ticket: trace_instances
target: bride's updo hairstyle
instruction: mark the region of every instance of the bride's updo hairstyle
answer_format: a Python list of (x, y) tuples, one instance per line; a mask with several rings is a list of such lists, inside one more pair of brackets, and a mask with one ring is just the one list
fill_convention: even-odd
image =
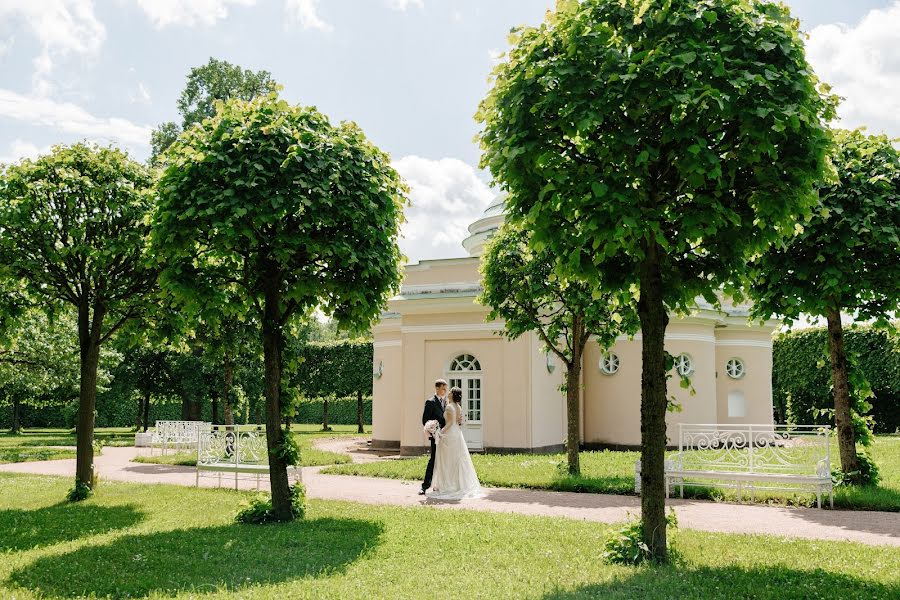
[(461, 388), (457, 387), (453, 387), (450, 391), (450, 399), (457, 404), (461, 404), (462, 396), (462, 392)]

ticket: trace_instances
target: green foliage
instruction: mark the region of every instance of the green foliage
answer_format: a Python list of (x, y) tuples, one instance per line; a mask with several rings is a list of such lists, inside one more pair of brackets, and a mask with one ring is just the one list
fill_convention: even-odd
[[(361, 393), (365, 396), (372, 396), (372, 384), (373, 345), (371, 341), (357, 339), (328, 342), (316, 342), (302, 343), (296, 350), (298, 363), (295, 374), (296, 387), (306, 397), (312, 398), (323, 397), (349, 397)], [(330, 414), (333, 405), (329, 403)]]
[[(264, 524), (278, 522), (272, 513), (271, 496), (260, 494), (255, 497), (242, 509), (238, 513), (235, 518), (235, 522), (247, 524)], [(296, 482), (290, 489), (292, 520), (302, 519), (306, 513), (305, 487), (301, 484)]]
[(298, 443), (292, 435), (283, 435), (280, 443), (274, 448), (273, 453), (287, 465), (292, 466), (301, 464), (301, 450)]
[[(655, 560), (649, 548), (643, 541), (644, 537), (643, 532), (644, 526), (641, 521), (633, 521), (625, 525), (613, 536), (608, 539), (604, 546), (605, 550), (603, 555), (606, 563), (635, 566)], [(670, 509), (665, 522), (666, 526), (674, 530), (677, 529), (677, 519), (674, 509)], [(669, 553), (671, 554), (675, 552), (674, 544), (670, 544)]]
[(314, 109), (292, 106), (271, 94), (248, 102), (231, 100), (223, 104), (217, 115), (187, 130), (169, 152), (169, 165), (159, 183), (160, 203), (155, 219), (154, 242), (165, 267), (161, 279), (167, 291), (192, 312), (241, 316), (256, 308), (260, 320), (265, 291), (275, 286), (283, 304), (276, 309), (284, 327), (296, 315), (307, 315), (317, 306), (347, 328), (366, 328), (399, 281), (399, 249), (396, 243), (406, 190), (386, 155), (370, 144), (356, 125), (348, 122), (335, 126)]
[(747, 258), (793, 228), (798, 214), (808, 214), (818, 201), (812, 187), (824, 176), (831, 135), (823, 123), (834, 115), (835, 98), (822, 91), (805, 57), (799, 24), (783, 5), (757, 0), (647, 2), (590, 0), (564, 3), (539, 26), (514, 30), (508, 57), (493, 72), (494, 86), (480, 105), (482, 163), (508, 193), (509, 216), (531, 230), (534, 250), (550, 249), (570, 275), (619, 294), (624, 305), (635, 301), (640, 291), (639, 266), (652, 249), (658, 251), (664, 298), (668, 307), (690, 309), (698, 295), (717, 303), (716, 290), (733, 290), (735, 277), (744, 270)]
[(594, 335), (602, 349), (612, 346), (617, 336), (623, 332), (632, 333), (638, 329), (637, 315), (632, 304), (620, 305), (617, 297), (602, 293), (592, 293), (592, 289), (582, 282), (561, 277), (555, 272), (556, 256), (547, 249), (536, 251), (529, 247), (530, 232), (513, 224), (502, 227), (489, 243), (485, 251), (481, 269), (484, 289), (478, 301), (492, 308), (488, 320), (502, 319), (505, 323), (504, 333), (512, 340), (527, 332), (536, 331), (546, 346), (568, 364), (572, 363), (576, 329), (582, 346), (577, 349), (580, 353), (589, 336)]
[(88, 499), (93, 493), (93, 489), (87, 484), (77, 479), (76, 480), (75, 485), (68, 491), (66, 497), (69, 502), (78, 502)]
[[(777, 422), (828, 424), (833, 422), (833, 399), (831, 395), (831, 372), (826, 351), (827, 343), (827, 331), (823, 328), (811, 328), (782, 334), (775, 338), (773, 346), (773, 397)], [(868, 326), (859, 326), (845, 331), (845, 343), (851, 367), (850, 390), (858, 416), (871, 416), (875, 433), (891, 433), (900, 429), (900, 340), (896, 333)], [(865, 398), (866, 388), (870, 388), (873, 396)], [(857, 423), (857, 432), (862, 433), (866, 428)], [(867, 404), (871, 405), (871, 410), (865, 410)]]
[(234, 98), (248, 100), (277, 91), (279, 86), (272, 78), (270, 72), (263, 70), (255, 72), (248, 69), (243, 69), (226, 61), (210, 58), (206, 64), (199, 67), (192, 68), (177, 103), (181, 123), (164, 122), (151, 133), (151, 163), (157, 163), (164, 152), (177, 138), (181, 131), (189, 129), (191, 126), (215, 115), (217, 102)]
[(832, 475), (833, 481), (836, 486), (856, 486), (860, 485), (875, 486), (881, 481), (880, 469), (871, 456), (865, 451), (858, 451), (857, 456), (859, 467), (858, 471), (846, 472), (839, 468), (832, 471)]
[[(356, 396), (342, 397), (328, 397), (328, 420), (330, 425), (349, 425), (357, 423), (357, 400)], [(296, 412), (291, 422), (308, 424), (323, 423), (323, 397), (313, 398), (300, 397), (294, 406)], [(372, 424), (372, 396), (363, 397), (363, 424)]]
[(887, 136), (870, 136), (859, 130), (850, 131), (840, 130), (835, 133), (837, 145), (832, 157), (839, 180), (821, 185), (819, 191), (820, 204), (797, 229), (796, 234), (760, 257), (753, 265), (754, 314), (765, 318), (777, 313), (790, 322), (803, 314), (822, 316), (842, 311), (857, 315), (861, 319), (876, 319), (883, 322), (900, 307), (900, 153)]

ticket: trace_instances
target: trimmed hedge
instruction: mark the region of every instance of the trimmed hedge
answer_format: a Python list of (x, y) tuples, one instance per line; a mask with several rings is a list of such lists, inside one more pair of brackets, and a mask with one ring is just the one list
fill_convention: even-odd
[(353, 396), (360, 392), (365, 396), (371, 396), (373, 387), (372, 375), (373, 353), (373, 342), (363, 340), (342, 340), (335, 342), (312, 342), (303, 345), (299, 351), (301, 361), (298, 367), (295, 380), (298, 388), (304, 395), (311, 398), (332, 396), (343, 397)]
[[(329, 398), (328, 406), (329, 414), (329, 424), (357, 425), (357, 398), (355, 397)], [(324, 403), (322, 398), (302, 398), (294, 422), (300, 424), (322, 424)], [(363, 420), (365, 425), (372, 425), (372, 397), (363, 397)]]
[[(833, 397), (831, 391), (831, 369), (827, 353), (827, 330), (823, 328), (813, 328), (782, 334), (775, 339), (773, 346), (773, 398), (777, 422), (828, 424), (828, 416), (815, 414), (815, 409), (833, 409)], [(873, 405), (870, 413), (875, 419), (875, 433), (892, 433), (900, 429), (900, 338), (895, 334), (869, 327), (858, 327), (845, 330), (845, 344), (849, 354), (855, 355), (855, 361), (869, 382), (875, 397), (868, 400)]]

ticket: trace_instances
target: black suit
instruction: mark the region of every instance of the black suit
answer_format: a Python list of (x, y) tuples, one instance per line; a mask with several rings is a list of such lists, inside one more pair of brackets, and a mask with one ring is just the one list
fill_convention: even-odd
[[(443, 428), (446, 424), (444, 416), (444, 407), (438, 397), (435, 395), (430, 398), (426, 399), (423, 414), (422, 421), (423, 427), (429, 420), (436, 420), (439, 424)], [(430, 446), (430, 456), (421, 490), (426, 490), (431, 487), (435, 461), (436, 447), (434, 436), (429, 436)]]

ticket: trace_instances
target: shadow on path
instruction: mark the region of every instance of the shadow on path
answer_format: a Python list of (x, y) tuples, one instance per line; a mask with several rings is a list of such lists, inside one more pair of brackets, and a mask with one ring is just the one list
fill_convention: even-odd
[(50, 506), (31, 510), (12, 509), (0, 511), (0, 552), (5, 550), (22, 551), (72, 540), (88, 535), (93, 535), (129, 527), (140, 522), (144, 515), (134, 505), (98, 506), (82, 503), (71, 504), (66, 502)]
[(168, 595), (184, 590), (207, 592), (226, 589), (233, 590), (252, 585), (280, 582), (340, 571), (378, 544), (382, 529), (377, 522), (347, 519), (322, 518), (286, 524), (258, 526), (234, 524), (216, 527), (187, 529), (121, 537), (108, 545), (82, 548), (66, 554), (44, 557), (11, 574), (8, 583), (48, 595), (71, 598), (84, 596), (141, 597), (153, 592)]
[(602, 584), (589, 585), (570, 591), (557, 591), (544, 596), (544, 600), (624, 599), (645, 598), (688, 598), (721, 599), (747, 598), (781, 600), (796, 598), (896, 599), (900, 593), (900, 587), (873, 582), (842, 574), (831, 573), (818, 569), (802, 570), (779, 567), (754, 568), (728, 567), (715, 568), (711, 567), (695, 568), (661, 567), (635, 569), (633, 574)]

